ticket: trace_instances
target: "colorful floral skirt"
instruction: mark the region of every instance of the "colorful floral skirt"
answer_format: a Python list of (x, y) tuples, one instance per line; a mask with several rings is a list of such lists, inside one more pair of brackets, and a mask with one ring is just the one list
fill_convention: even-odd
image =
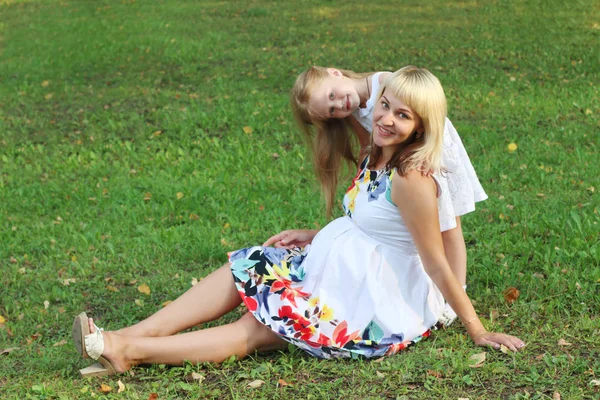
[(348, 217), (334, 220), (316, 236), (312, 244), (301, 249), (284, 249), (255, 246), (230, 253), (231, 268), (236, 286), (245, 305), (255, 317), (285, 340), (320, 358), (347, 357), (377, 357), (393, 354), (430, 335), (430, 328), (436, 324), (443, 307), (443, 298), (424, 271), (417, 255), (389, 249), (366, 236)]

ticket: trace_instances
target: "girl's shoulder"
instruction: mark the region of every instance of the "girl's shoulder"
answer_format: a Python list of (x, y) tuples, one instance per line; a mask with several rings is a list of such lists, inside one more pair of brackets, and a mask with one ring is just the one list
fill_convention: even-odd
[(376, 74), (378, 74), (377, 76), (379, 84), (382, 84), (386, 77), (387, 78), (390, 74), (391, 76), (392, 72), (386, 71), (381, 71)]

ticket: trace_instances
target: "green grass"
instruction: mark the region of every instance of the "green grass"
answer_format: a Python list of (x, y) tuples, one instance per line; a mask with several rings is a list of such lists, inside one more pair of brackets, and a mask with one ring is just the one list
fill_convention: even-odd
[[(253, 398), (550, 399), (556, 391), (565, 399), (600, 398), (600, 349), (599, 140), (600, 120), (599, 69), (600, 10), (596, 1), (549, 1), (381, 2), (322, 2), (68, 1), (2, 0), (0, 6), (0, 315), (6, 319), (0, 330), (0, 349), (17, 348), (0, 356), (0, 398), (67, 399), (101, 396), (100, 382), (112, 386), (111, 398), (146, 399), (154, 392), (161, 398)], [(520, 335), (529, 346), (516, 356), (490, 351), (482, 368), (469, 368), (469, 356), (479, 352), (457, 323), (402, 354), (380, 361), (319, 361), (294, 350), (213, 365), (135, 368), (135, 374), (92, 380), (79, 379), (77, 370), (86, 365), (73, 350), (69, 336), (73, 316), (85, 309), (109, 329), (133, 323), (152, 313), (226, 260), (226, 251), (257, 243), (283, 228), (323, 226), (326, 222), (306, 151), (291, 118), (287, 97), (296, 75), (311, 64), (366, 70), (393, 70), (408, 63), (427, 67), (441, 79), (448, 97), (450, 118), (458, 129), (490, 198), (463, 220), (469, 258), (468, 290), (488, 328)], [(507, 304), (501, 293), (512, 286), (522, 293), (515, 303)], [(257, 390), (246, 387), (255, 378), (267, 382)], [(148, 297), (136, 289), (143, 282), (152, 289)], [(206, 377), (200, 384), (190, 376), (193, 371)], [(514, 153), (506, 149), (511, 141), (519, 146)], [(119, 378), (127, 390), (116, 394)], [(573, 345), (558, 346), (559, 338)], [(292, 385), (277, 385), (280, 378)]]

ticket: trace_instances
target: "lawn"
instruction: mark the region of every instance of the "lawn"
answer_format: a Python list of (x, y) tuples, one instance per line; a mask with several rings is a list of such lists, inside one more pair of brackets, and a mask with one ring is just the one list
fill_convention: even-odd
[[(154, 399), (204, 398), (359, 399), (585, 399), (600, 398), (600, 165), (598, 161), (600, 122), (600, 6), (594, 0), (537, 0), (349, 2), (327, 1), (142, 1), (0, 0), (0, 375), (0, 399), (73, 399), (77, 398)], [(77, 370), (86, 366), (70, 342), (71, 319), (84, 309), (106, 328), (115, 329), (143, 319), (226, 261), (226, 252), (258, 243), (282, 229), (323, 227), (327, 222), (307, 152), (290, 112), (288, 93), (298, 73), (313, 64), (358, 70), (393, 70), (410, 63), (428, 68), (442, 80), (448, 98), (449, 116), (460, 134), (489, 198), (462, 220), (469, 256), (468, 292), (488, 328), (517, 335), (529, 343), (523, 352), (513, 355), (474, 346), (459, 323), (439, 331), (407, 352), (381, 360), (320, 361), (295, 350), (229, 360), (219, 365), (151, 366), (113, 377), (81, 379)], [(486, 351), (486, 360), (475, 369), (469, 357)], [(240, 316), (241, 309), (223, 318), (227, 322)]]

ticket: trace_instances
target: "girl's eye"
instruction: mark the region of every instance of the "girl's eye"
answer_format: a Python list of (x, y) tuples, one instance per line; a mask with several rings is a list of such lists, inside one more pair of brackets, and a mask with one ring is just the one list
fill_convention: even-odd
[(389, 107), (388, 103), (384, 101), (381, 102), (383, 108), (386, 109), (390, 108)]
[(334, 94), (332, 91), (329, 95), (329, 99), (332, 100), (334, 100)]

